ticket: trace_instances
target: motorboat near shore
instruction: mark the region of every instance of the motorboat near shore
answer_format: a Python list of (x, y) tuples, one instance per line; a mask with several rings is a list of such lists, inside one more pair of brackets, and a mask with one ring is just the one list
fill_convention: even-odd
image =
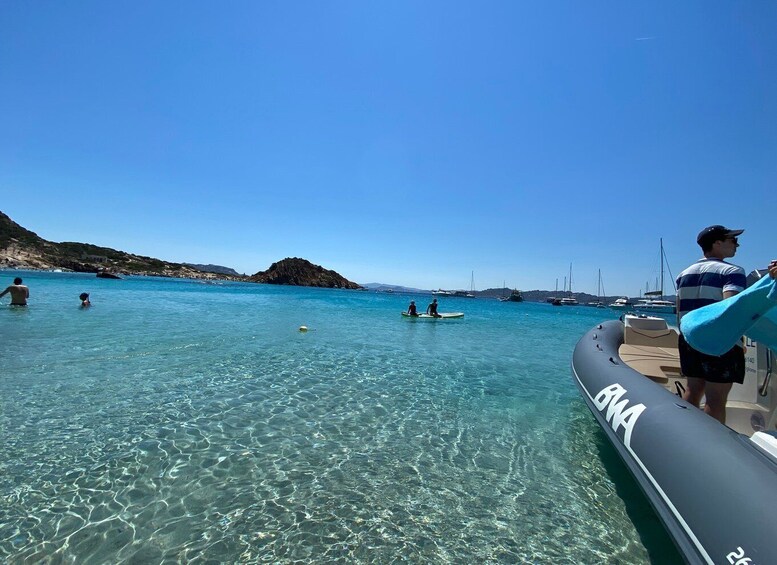
[(729, 396), (725, 426), (679, 397), (687, 382), (681, 373), (677, 346), (678, 332), (662, 318), (626, 314), (622, 319), (605, 322), (593, 328), (580, 339), (573, 353), (572, 366), (573, 377), (594, 417), (636, 480), (687, 562), (731, 564), (777, 563), (777, 543), (775, 537), (777, 518), (777, 382), (771, 378), (777, 360), (773, 351), (753, 342), (747, 343), (745, 382), (741, 385), (735, 384)]

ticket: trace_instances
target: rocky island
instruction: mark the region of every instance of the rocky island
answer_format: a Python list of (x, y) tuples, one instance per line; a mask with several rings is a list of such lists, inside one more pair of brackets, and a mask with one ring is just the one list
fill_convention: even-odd
[(259, 272), (248, 278), (249, 281), (262, 283), (282, 285), (310, 286), (331, 288), (360, 289), (361, 286), (343, 277), (335, 271), (325, 269), (319, 265), (315, 265), (304, 259), (296, 258), (286, 258), (281, 261), (273, 263), (267, 271)]

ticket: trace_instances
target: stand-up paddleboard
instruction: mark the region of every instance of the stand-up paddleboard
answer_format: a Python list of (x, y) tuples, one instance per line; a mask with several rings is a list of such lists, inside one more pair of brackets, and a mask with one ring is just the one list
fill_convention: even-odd
[(427, 314), (420, 314), (416, 316), (412, 316), (406, 312), (401, 312), (402, 316), (406, 318), (419, 319), (427, 320), (446, 319), (464, 318), (464, 313), (460, 312), (439, 313), (437, 317)]
[(777, 348), (777, 281), (766, 275), (744, 291), (731, 297), (685, 314), (681, 322), (681, 330), (688, 343), (695, 349), (709, 355), (720, 356), (733, 347), (743, 335), (770, 348)]

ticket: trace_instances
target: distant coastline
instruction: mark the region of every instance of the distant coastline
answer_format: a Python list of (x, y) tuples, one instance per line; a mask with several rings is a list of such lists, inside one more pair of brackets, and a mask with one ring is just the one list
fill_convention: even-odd
[(208, 265), (170, 262), (86, 243), (70, 242), (59, 243), (46, 240), (15, 222), (4, 213), (0, 211), (0, 269), (17, 269), (89, 273), (105, 271), (124, 276), (134, 275), (179, 278), (234, 281), (301, 286), (360, 289), (360, 285), (347, 279), (340, 274), (300, 258), (287, 258), (272, 264), (269, 269), (250, 275), (241, 275), (231, 268), (218, 265)]

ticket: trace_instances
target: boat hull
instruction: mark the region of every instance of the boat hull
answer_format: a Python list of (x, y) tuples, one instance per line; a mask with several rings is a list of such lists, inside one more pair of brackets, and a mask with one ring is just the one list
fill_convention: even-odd
[(573, 377), (594, 417), (638, 483), (684, 557), (689, 563), (777, 563), (777, 546), (774, 542), (774, 525), (777, 521), (777, 461), (762, 451), (748, 438), (726, 427), (623, 363), (617, 352), (623, 341), (623, 323), (618, 321), (609, 321), (597, 326), (580, 339), (573, 353), (572, 367)]

